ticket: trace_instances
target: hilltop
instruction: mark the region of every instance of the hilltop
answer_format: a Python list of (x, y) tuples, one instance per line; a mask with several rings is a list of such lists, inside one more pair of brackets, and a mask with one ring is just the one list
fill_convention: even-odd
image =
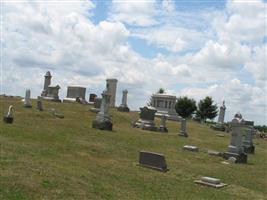
[[(131, 121), (138, 119), (138, 112), (122, 113), (114, 109), (110, 110), (113, 121), (113, 132), (92, 129), (91, 124), (96, 114), (89, 111), (91, 106), (72, 103), (62, 103), (44, 102), (45, 111), (41, 112), (36, 111), (36, 101), (32, 99), (33, 109), (24, 108), (20, 98), (7, 98), (1, 97), (1, 114), (5, 113), (9, 105), (14, 105), (14, 123), (10, 125), (0, 122), (1, 161), (0, 192), (1, 199), (65, 199), (149, 199), (266, 199), (267, 193), (267, 184), (266, 180), (267, 164), (267, 141), (260, 139), (254, 138), (256, 155), (248, 155), (248, 164), (222, 164), (223, 158), (207, 155), (207, 149), (225, 151), (229, 143), (229, 136), (226, 132), (224, 137), (217, 137), (218, 132), (211, 129), (206, 125), (191, 121), (187, 122), (188, 138), (178, 137), (180, 126), (179, 122), (167, 121), (169, 133), (165, 134), (140, 130), (130, 126)], [(165, 173), (137, 166), (139, 150), (146, 150), (164, 154), (168, 165), (169, 171)], [(229, 185), (221, 189), (217, 189), (196, 185), (193, 181), (201, 176), (209, 176), (218, 178)], [(53, 116), (48, 112), (48, 108), (54, 108), (58, 111), (64, 113), (64, 119), (60, 119)], [(181, 149), (186, 144), (198, 146), (201, 152), (189, 152)]]

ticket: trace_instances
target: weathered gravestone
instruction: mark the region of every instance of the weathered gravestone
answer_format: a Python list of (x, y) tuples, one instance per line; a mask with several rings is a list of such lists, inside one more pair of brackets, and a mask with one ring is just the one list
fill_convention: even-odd
[(142, 128), (143, 130), (156, 131), (157, 131), (157, 127), (156, 127), (154, 122), (155, 114), (158, 111), (154, 108), (152, 107), (148, 107), (146, 106), (142, 108), (139, 109), (141, 110), (140, 115), (140, 119), (135, 122), (134, 121), (133, 127)]
[(42, 97), (38, 96), (37, 99), (37, 110), (39, 111), (43, 111), (43, 106)]
[(26, 108), (31, 108), (32, 107), (30, 99), (31, 93), (31, 92), (28, 88), (25, 93), (24, 106)]
[(110, 100), (111, 95), (106, 91), (108, 90), (104, 90), (102, 94), (102, 100), (100, 110), (97, 114), (96, 118), (92, 123), (92, 127), (98, 129), (103, 130), (107, 130), (112, 131), (112, 125), (113, 127), (112, 121), (108, 113), (109, 106)]
[(153, 169), (159, 170), (163, 172), (164, 172), (168, 171), (167, 166), (164, 155), (152, 152), (144, 151), (140, 151), (139, 154), (139, 165)]
[(255, 151), (255, 145), (254, 147), (253, 142), (254, 126), (254, 122), (252, 121), (245, 121), (245, 126), (246, 124), (245, 131), (245, 136), (243, 142), (244, 151), (247, 153), (254, 153)]
[(166, 121), (167, 117), (165, 115), (161, 115), (161, 118), (159, 130), (161, 132), (168, 132), (168, 130), (166, 126)]
[(181, 127), (179, 135), (178, 133), (179, 136), (188, 137), (188, 136), (186, 128), (186, 119), (182, 118), (184, 119), (181, 119)]
[(127, 90), (123, 90), (122, 102), (120, 106), (118, 107), (118, 111), (125, 112), (129, 112), (130, 110), (127, 105), (127, 97), (128, 91)]
[(12, 124), (14, 119), (13, 116), (13, 107), (14, 106), (10, 105), (7, 113), (3, 118), (3, 121), (6, 123)]
[(242, 140), (245, 128), (245, 122), (243, 118), (242, 120), (242, 115), (239, 113), (237, 113), (234, 117), (230, 124), (231, 126), (232, 131), (231, 134), (231, 139), (230, 144), (227, 151), (223, 153), (223, 157), (228, 160), (229, 157), (233, 157), (236, 158), (236, 162), (239, 163), (246, 163), (247, 161), (247, 155), (244, 151), (244, 149), (242, 145)]
[(201, 179), (200, 180), (196, 180), (194, 181), (195, 183), (204, 185), (213, 187), (218, 188), (220, 188), (226, 186), (227, 184), (221, 182), (220, 179), (218, 179), (210, 177), (201, 177)]
[(90, 109), (92, 112), (97, 113), (100, 111), (101, 104), (102, 100), (102, 98), (95, 98), (94, 101), (94, 107)]

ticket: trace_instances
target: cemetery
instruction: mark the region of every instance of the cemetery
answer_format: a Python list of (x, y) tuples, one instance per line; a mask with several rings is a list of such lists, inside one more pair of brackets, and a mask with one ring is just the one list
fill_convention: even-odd
[[(26, 90), (25, 99), (15, 97), (1, 96), (0, 100), (3, 119), (0, 123), (1, 159), (0, 194), (7, 199), (266, 199), (266, 175), (267, 167), (266, 163), (267, 145), (266, 140), (254, 137), (254, 121), (248, 121), (238, 112), (230, 122), (231, 129), (229, 133), (223, 133), (224, 137), (218, 137), (216, 130), (212, 129), (206, 124), (178, 117), (178, 121), (168, 118), (169, 113), (163, 112), (156, 118), (157, 108), (144, 105), (140, 107), (140, 111), (130, 111), (127, 101), (127, 90), (123, 90), (122, 102), (115, 102), (116, 90), (118, 81), (114, 79), (107, 79), (106, 88), (99, 97), (92, 95), (95, 104), (83, 104), (52, 101), (43, 101), (51, 97), (49, 87), (51, 79), (46, 79), (44, 91), (36, 99), (30, 96), (30, 90)], [(76, 93), (67, 97), (74, 97), (81, 93)], [(45, 77), (50, 77), (51, 73), (47, 73)], [(221, 117), (219, 122), (224, 122)]]

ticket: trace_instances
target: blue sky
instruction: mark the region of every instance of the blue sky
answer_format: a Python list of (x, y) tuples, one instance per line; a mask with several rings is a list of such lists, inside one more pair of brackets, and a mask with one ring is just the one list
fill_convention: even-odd
[(122, 89), (129, 89), (128, 104), (132, 110), (136, 110), (140, 107), (145, 105), (151, 95), (161, 87), (165, 88), (168, 93), (178, 96), (188, 96), (197, 100), (211, 95), (219, 106), (225, 99), (227, 108), (226, 115), (226, 120), (230, 120), (236, 112), (240, 111), (246, 120), (255, 120), (256, 124), (267, 124), (266, 112), (267, 91), (266, 80), (266, 1), (255, 0), (251, 1), (174, 1), (170, 0), (130, 1), (92, 1), (88, 0), (74, 1), (22, 1), (2, 1), (2, 29), (3, 36), (1, 43), (3, 48), (2, 61), (2, 93), (19, 95), (23, 96), (26, 89), (31, 88), (33, 97), (40, 95), (43, 85), (43, 76), (48, 69), (52, 72), (52, 83), (61, 85), (60, 95), (63, 99), (66, 95), (67, 85), (81, 85), (87, 88), (87, 94), (94, 93), (100, 95), (104, 88), (106, 78), (118, 78), (117, 104), (120, 105)]

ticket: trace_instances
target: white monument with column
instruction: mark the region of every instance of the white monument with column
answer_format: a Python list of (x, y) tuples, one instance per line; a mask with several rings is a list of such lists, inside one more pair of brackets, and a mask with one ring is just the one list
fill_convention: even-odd
[(210, 126), (213, 129), (219, 131), (225, 131), (224, 119), (225, 117), (225, 109), (226, 111), (225, 101), (223, 101), (223, 103), (221, 107), (220, 108), (218, 119), (218, 122), (217, 123)]
[(107, 91), (110, 95), (110, 101), (109, 106), (114, 108), (116, 104), (116, 96), (117, 84), (118, 80), (116, 79), (107, 79), (106, 82), (106, 87)]
[(95, 120), (92, 123), (92, 127), (98, 129), (103, 130), (107, 130), (112, 131), (112, 125), (113, 127), (112, 121), (108, 112), (110, 100), (110, 94), (106, 91), (108, 90), (104, 90), (102, 94), (102, 98), (100, 110), (97, 115)]
[(129, 112), (130, 110), (127, 105), (127, 97), (128, 91), (127, 90), (123, 90), (122, 102), (120, 106), (118, 107), (118, 111), (125, 112)]
[(222, 123), (224, 123), (225, 111), (226, 110), (225, 101), (223, 101), (223, 103), (221, 107), (220, 108), (218, 119), (218, 123), (224, 124)]

